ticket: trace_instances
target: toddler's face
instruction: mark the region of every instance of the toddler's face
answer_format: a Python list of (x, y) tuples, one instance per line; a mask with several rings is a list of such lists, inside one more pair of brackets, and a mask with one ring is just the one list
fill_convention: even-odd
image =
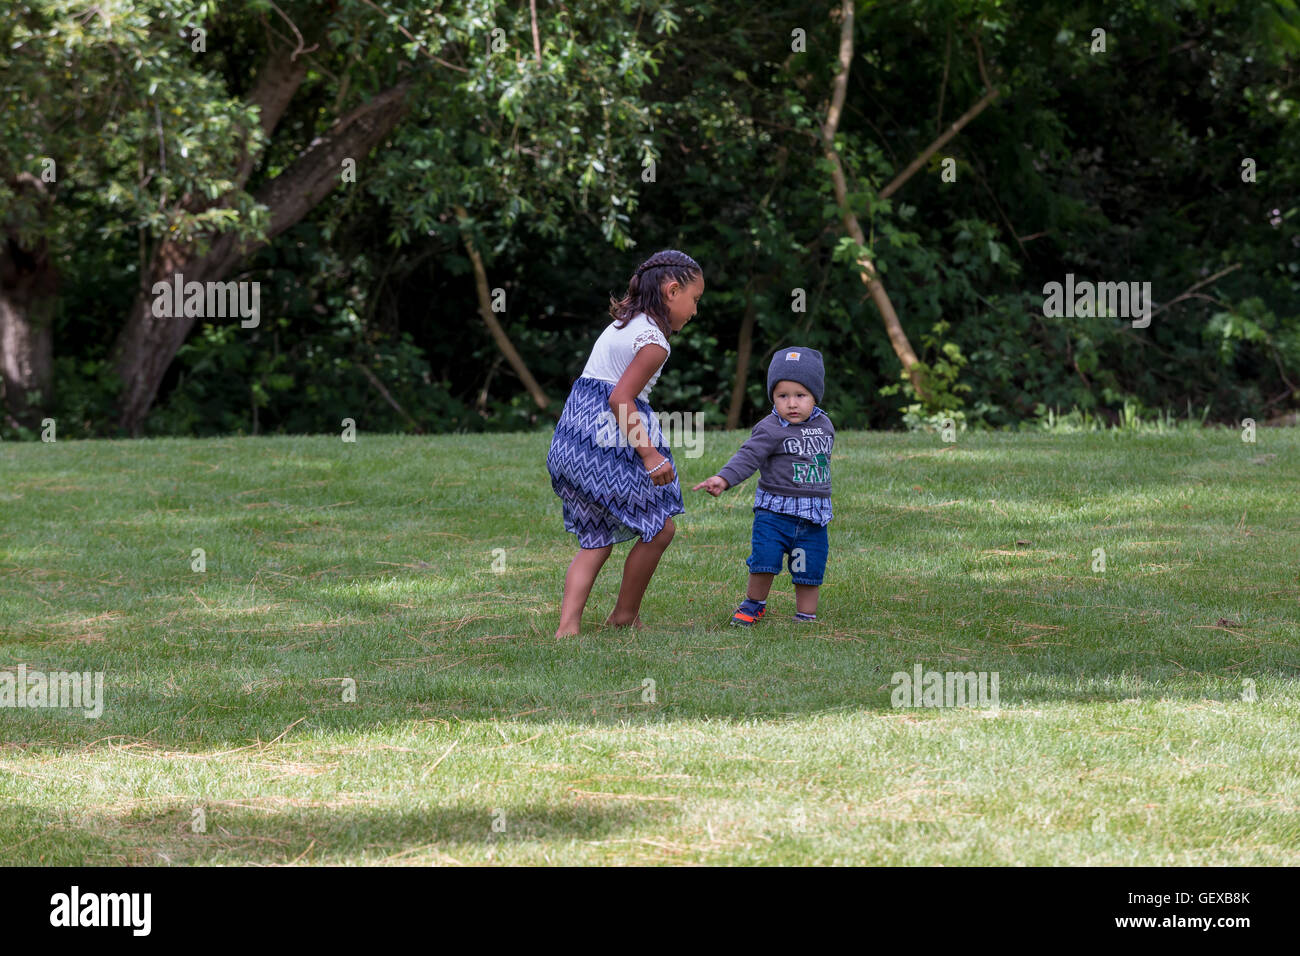
[(670, 325), (674, 332), (678, 332), (694, 317), (699, 300), (704, 290), (704, 281), (701, 275), (687, 285), (682, 285), (674, 280), (667, 283), (664, 288), (664, 300), (668, 308)]
[(779, 415), (788, 421), (793, 422), (807, 421), (815, 406), (815, 399), (806, 387), (798, 383), (782, 379), (776, 384), (773, 394), (774, 405)]

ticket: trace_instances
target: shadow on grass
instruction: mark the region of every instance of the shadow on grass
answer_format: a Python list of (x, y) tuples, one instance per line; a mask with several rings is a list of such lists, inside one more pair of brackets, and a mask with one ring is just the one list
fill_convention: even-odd
[(286, 798), (175, 802), (134, 809), (118, 814), (94, 811), (54, 813), (31, 805), (11, 804), (0, 810), (0, 843), (6, 846), (5, 864), (56, 866), (105, 865), (229, 864), (275, 865), (356, 863), (363, 855), (367, 864), (459, 863), (458, 854), (482, 852), (493, 846), (499, 854), (530, 853), (529, 844), (537, 844), (537, 862), (542, 862), (540, 844), (612, 840), (665, 819), (675, 811), (663, 804), (628, 804), (571, 797), (572, 807), (518, 805), (488, 806), (366, 806), (337, 799), (320, 801)]
[[(1239, 703), (1248, 685), (1263, 698), (1296, 695), (1298, 651), (1272, 646), (1254, 649), (1249, 667), (1242, 667), (1244, 649), (1232, 639), (1215, 637), (1156, 653), (1140, 639), (1101, 636), (1099, 645), (1075, 650), (1010, 646), (966, 636), (940, 642), (880, 635), (871, 639), (791, 624), (762, 630), (629, 635), (612, 629), (560, 644), (549, 638), (512, 638), (414, 647), (414, 652), (373, 645), (334, 654), (306, 651), (197, 662), (108, 673), (102, 717), (90, 720), (71, 710), (0, 709), (0, 738), (16, 748), (63, 753), (104, 746), (163, 748), (191, 753), (216, 752), (283, 741), (297, 745), (327, 736), (386, 734), (411, 721), (439, 727), (527, 724), (543, 729), (665, 727), (680, 721), (786, 720), (838, 712), (897, 715), (891, 700), (894, 674), (927, 671), (998, 674), (1000, 706), (1010, 710), (1060, 704), (1113, 704), (1131, 700)], [(924, 720), (942, 716), (948, 708), (918, 707), (912, 712)]]

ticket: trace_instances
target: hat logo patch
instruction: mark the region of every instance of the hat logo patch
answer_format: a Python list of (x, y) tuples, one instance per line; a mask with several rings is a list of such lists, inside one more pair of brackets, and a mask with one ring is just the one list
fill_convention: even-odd
[(797, 351), (789, 351), (785, 357), (787, 361), (792, 360), (800, 360), (800, 353)]

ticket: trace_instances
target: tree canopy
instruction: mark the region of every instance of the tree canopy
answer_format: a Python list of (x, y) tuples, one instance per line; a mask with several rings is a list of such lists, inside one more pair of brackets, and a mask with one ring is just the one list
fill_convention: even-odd
[[(766, 356), (795, 341), (827, 355), (827, 407), (839, 427), (919, 427), (948, 416), (974, 427), (1020, 427), (1057, 408), (1113, 418), (1137, 408), (1222, 421), (1280, 418), (1300, 408), (1300, 124), (1295, 71), (1300, 12), (1291, 0), (1129, 0), (1123, 4), (1014, 0), (740, 4), (602, 0), (239, 2), (16, 2), (0, 27), (0, 222), (0, 342), (5, 438), (35, 435), (47, 416), (68, 436), (337, 430), (344, 416), (373, 431), (519, 430), (551, 423), (634, 267), (657, 248), (682, 248), (703, 264), (708, 291), (655, 388), (656, 407), (703, 412), (709, 425), (746, 425), (763, 410)], [(259, 317), (156, 315), (154, 286), (180, 273), (187, 281), (259, 283)], [(1044, 287), (1066, 281), (1151, 284), (1150, 326), (1098, 307), (1051, 314)]]

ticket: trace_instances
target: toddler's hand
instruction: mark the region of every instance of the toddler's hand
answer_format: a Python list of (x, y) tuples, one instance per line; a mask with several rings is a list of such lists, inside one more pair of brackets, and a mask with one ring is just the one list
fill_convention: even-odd
[(719, 476), (715, 475), (696, 485), (692, 490), (705, 490), (715, 497), (719, 496), (729, 486), (726, 480)]

